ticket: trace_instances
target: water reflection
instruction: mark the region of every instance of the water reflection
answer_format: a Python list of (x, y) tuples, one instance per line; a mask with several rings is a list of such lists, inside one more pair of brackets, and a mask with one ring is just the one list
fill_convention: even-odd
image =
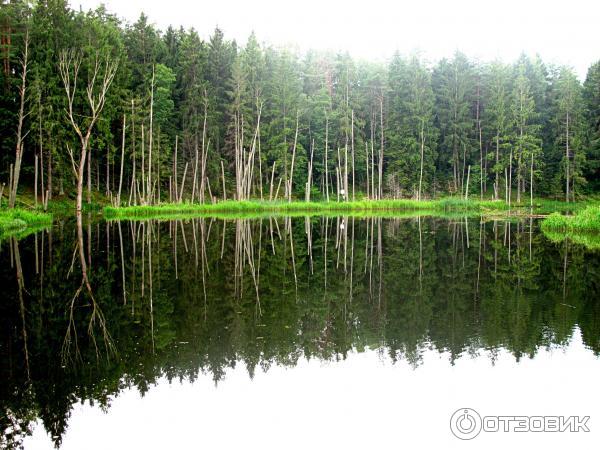
[(107, 406), (110, 396), (132, 385), (144, 394), (159, 378), (195, 380), (204, 373), (218, 383), (229, 369), (242, 362), (252, 379), (258, 369), (266, 372), (272, 366), (292, 367), (305, 358), (329, 361), (345, 360), (349, 354), (375, 348), (393, 362), (400, 360), (415, 368), (424, 363), (427, 354), (438, 351), (452, 365), (462, 356), (481, 356), (494, 362), (501, 352), (512, 354), (515, 361), (536, 355), (540, 348), (567, 346), (578, 328), (583, 345), (596, 356), (599, 352), (600, 318), (596, 296), (600, 279), (598, 254), (567, 242), (551, 244), (538, 231), (536, 221), (504, 222), (460, 218), (448, 220), (426, 218), (400, 219), (336, 217), (273, 217), (233, 220), (206, 218), (159, 222), (99, 222), (90, 217), (78, 217), (75, 223), (60, 223), (51, 230), (24, 239), (1, 242), (0, 271), (4, 299), (0, 306), (0, 368), (4, 382), (0, 385), (1, 426), (7, 442), (18, 441), (38, 417), (59, 446), (74, 403), (83, 398)]

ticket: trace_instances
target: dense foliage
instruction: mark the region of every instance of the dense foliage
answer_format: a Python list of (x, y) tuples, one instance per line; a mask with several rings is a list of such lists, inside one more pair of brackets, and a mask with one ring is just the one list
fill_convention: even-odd
[(86, 123), (86, 88), (97, 60), (117, 62), (119, 67), (107, 94), (106, 103), (92, 131), (86, 171), (86, 188), (115, 196), (123, 190), (121, 203), (153, 202), (185, 198), (200, 201), (213, 197), (309, 196), (308, 191), (318, 198), (338, 197), (342, 188), (351, 197), (435, 197), (438, 193), (483, 194), (517, 202), (529, 196), (532, 182), (536, 193), (570, 199), (599, 189), (600, 133), (600, 61), (592, 66), (583, 85), (570, 68), (547, 65), (537, 57), (522, 56), (512, 64), (496, 61), (480, 64), (460, 53), (431, 65), (417, 55), (395, 55), (385, 64), (352, 59), (348, 54), (312, 51), (303, 54), (261, 43), (253, 33), (245, 44), (229, 40), (216, 28), (207, 42), (193, 29), (157, 29), (144, 14), (133, 24), (124, 23), (102, 7), (86, 12), (71, 10), (65, 0), (46, 0), (34, 3), (3, 0), (0, 14), (2, 69), (0, 73), (0, 177), (7, 184), (15, 157), (25, 41), (29, 40), (25, 103), (22, 184), (33, 185), (35, 156), (43, 170), (37, 175), (38, 193), (73, 193), (75, 181), (67, 148), (79, 149), (77, 137), (66, 115), (67, 98), (58, 67), (60, 54), (68, 48), (77, 51), (82, 57), (74, 114)]

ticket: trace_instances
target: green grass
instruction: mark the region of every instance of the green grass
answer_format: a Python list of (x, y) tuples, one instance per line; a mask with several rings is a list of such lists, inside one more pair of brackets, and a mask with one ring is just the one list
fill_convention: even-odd
[(574, 215), (567, 216), (556, 212), (549, 215), (542, 223), (542, 229), (550, 230), (555, 232), (572, 233), (600, 233), (600, 205), (593, 205), (580, 210)]
[[(49, 201), (47, 207), (47, 212), (60, 217), (73, 215), (76, 207), (74, 193), (61, 195), (55, 194)], [(16, 208), (23, 210), (43, 211), (43, 207), (40, 200), (35, 207), (35, 199), (33, 193), (30, 189), (24, 189), (17, 194), (16, 203)], [(96, 191), (92, 191), (91, 199), (91, 203), (87, 202), (86, 194), (85, 192), (82, 207), (84, 212), (89, 212), (93, 213), (102, 211), (103, 207), (109, 204), (107, 197)], [(0, 210), (8, 207), (8, 200), (5, 194), (0, 205)]]
[(0, 240), (9, 236), (21, 236), (28, 233), (31, 230), (43, 228), (52, 225), (52, 215), (50, 214), (32, 210), (16, 209), (0, 209)]
[(554, 242), (560, 242), (567, 238), (574, 242), (585, 246), (591, 249), (600, 249), (600, 205), (592, 205), (580, 210), (573, 215), (563, 215), (557, 212), (551, 214), (543, 220), (541, 227), (544, 235)]
[(165, 217), (189, 217), (203, 215), (239, 217), (248, 217), (270, 215), (323, 215), (328, 214), (335, 215), (341, 213), (354, 216), (372, 215), (385, 216), (393, 216), (404, 215), (408, 212), (417, 212), (429, 215), (442, 215), (460, 212), (465, 213), (480, 213), (487, 210), (503, 211), (507, 208), (504, 202), (467, 200), (452, 198), (446, 198), (438, 200), (424, 200), (420, 201), (407, 199), (366, 200), (346, 202), (306, 202), (302, 201), (282, 202), (238, 201), (225, 201), (212, 204), (185, 203), (179, 204), (162, 204), (150, 206), (113, 207), (109, 206), (104, 208), (105, 217), (112, 219), (123, 219)]
[(543, 214), (541, 215), (550, 214), (555, 212), (574, 213), (583, 209), (588, 206), (593, 202), (588, 201), (566, 202), (562, 200), (544, 199), (536, 198), (538, 199), (534, 199), (534, 209), (537, 214)]

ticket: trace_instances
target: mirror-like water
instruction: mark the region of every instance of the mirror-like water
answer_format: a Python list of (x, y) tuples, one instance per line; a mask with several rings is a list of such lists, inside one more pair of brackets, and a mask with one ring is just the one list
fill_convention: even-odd
[[(102, 448), (120, 446), (131, 448), (188, 448), (191, 442), (225, 448), (244, 446), (268, 448), (317, 446), (398, 448), (414, 439), (461, 447), (447, 426), (452, 412), (461, 407), (483, 408), (482, 414), (599, 414), (594, 382), (600, 348), (600, 254), (567, 242), (552, 244), (540, 233), (535, 219), (512, 222), (459, 218), (455, 219), (323, 218), (202, 219), (156, 222), (98, 222), (84, 218), (83, 224), (59, 223), (50, 231), (0, 243), (0, 372), (0, 425), (5, 445), (24, 442), (27, 448)], [(575, 442), (572, 434), (533, 439), (529, 433), (518, 442)], [(507, 444), (507, 434), (477, 437), (487, 446)], [(398, 413), (390, 418), (390, 404)], [(575, 438), (590, 438), (585, 432)]]

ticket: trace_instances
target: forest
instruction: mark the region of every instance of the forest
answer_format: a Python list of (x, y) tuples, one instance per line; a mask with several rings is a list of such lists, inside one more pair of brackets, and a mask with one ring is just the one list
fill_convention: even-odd
[[(394, 54), (382, 61), (359, 59), (344, 51), (306, 50), (261, 41), (259, 29), (243, 43), (227, 37), (221, 29), (158, 28), (144, 13), (132, 24), (103, 7), (87, 11), (70, 8), (68, 0), (0, 0), (0, 286), (0, 447), (21, 447), (36, 427), (43, 427), (56, 447), (61, 445), (79, 404), (98, 405), (105, 413), (119, 394), (131, 388), (144, 395), (162, 380), (192, 382), (207, 375), (217, 384), (242, 365), (252, 377), (275, 366), (294, 368), (304, 359), (331, 362), (374, 351), (384, 361), (418, 370), (430, 353), (454, 366), (461, 359), (530, 361), (553, 352), (600, 355), (600, 311), (597, 296), (600, 275), (600, 54), (585, 75), (567, 66), (544, 62), (539, 55), (523, 54), (512, 61), (482, 61), (459, 51), (433, 62), (418, 52)], [(563, 377), (556, 363), (542, 373)], [(144, 416), (145, 411), (130, 409), (127, 414)]]
[(92, 11), (71, 10), (66, 0), (3, 1), (0, 10), (0, 50), (3, 68), (0, 72), (0, 194), (11, 207), (18, 206), (23, 192), (40, 208), (58, 198), (77, 199), (77, 209), (101, 200), (114, 206), (149, 205), (165, 202), (214, 202), (222, 200), (352, 200), (394, 198), (428, 199), (450, 195), (498, 199), (517, 204), (541, 196), (571, 201), (592, 195), (600, 189), (600, 60), (590, 67), (583, 84), (572, 68), (545, 63), (537, 56), (522, 55), (514, 62), (473, 60), (458, 51), (450, 57), (431, 63), (417, 54), (395, 54), (385, 63), (354, 59), (346, 52), (304, 51), (262, 43), (254, 33), (243, 43), (228, 39), (218, 27), (205, 42), (199, 30), (171, 27), (160, 31), (144, 13), (131, 25), (102, 7)]

